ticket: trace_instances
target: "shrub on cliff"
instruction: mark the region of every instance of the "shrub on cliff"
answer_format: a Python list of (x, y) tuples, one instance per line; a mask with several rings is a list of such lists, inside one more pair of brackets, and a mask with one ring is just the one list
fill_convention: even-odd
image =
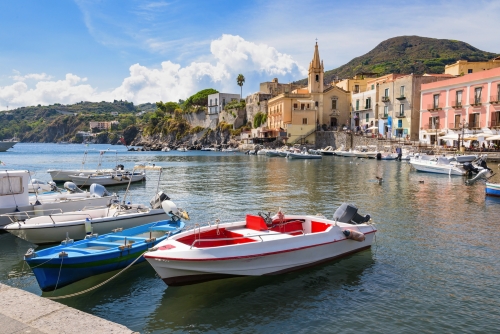
[(202, 90), (191, 96), (183, 103), (182, 108), (185, 112), (191, 109), (192, 107), (197, 106), (207, 107), (208, 105), (208, 95), (218, 93), (218, 91), (214, 89), (211, 88)]

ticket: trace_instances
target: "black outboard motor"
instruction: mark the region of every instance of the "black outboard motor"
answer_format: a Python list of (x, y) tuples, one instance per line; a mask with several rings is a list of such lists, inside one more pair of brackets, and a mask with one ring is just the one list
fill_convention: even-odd
[(474, 173), (477, 174), (479, 170), (473, 166), (470, 162), (465, 162), (463, 165), (463, 167), (466, 172), (467, 176), (471, 176), (473, 172)]
[(162, 202), (165, 200), (170, 200), (169, 196), (164, 193), (165, 192), (160, 191), (151, 199), (150, 204), (152, 208), (153, 209), (157, 209), (162, 208)]
[(377, 153), (376, 158), (376, 160), (381, 160), (382, 156), (381, 153)]
[(362, 224), (367, 222), (371, 219), (370, 215), (362, 216), (356, 212), (359, 210), (352, 204), (347, 203), (343, 203), (334, 213), (333, 220), (344, 223), (355, 224)]

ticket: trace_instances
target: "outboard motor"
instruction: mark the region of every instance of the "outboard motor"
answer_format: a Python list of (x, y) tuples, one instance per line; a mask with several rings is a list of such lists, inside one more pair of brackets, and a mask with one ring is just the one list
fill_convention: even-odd
[(477, 174), (479, 172), (478, 168), (476, 168), (469, 162), (465, 162), (463, 165), (464, 170), (465, 170), (467, 175), (469, 176), (473, 173)]
[(381, 153), (377, 153), (376, 158), (376, 160), (381, 160), (382, 156)]
[(76, 186), (77, 185), (72, 182), (71, 182), (67, 181), (69, 182), (65, 182), (63, 187), (70, 193), (82, 193), (83, 191)]
[(356, 212), (359, 210), (352, 204), (347, 203), (343, 203), (334, 213), (333, 220), (344, 223), (353, 224), (362, 224), (370, 220), (370, 215), (362, 216)]
[(166, 200), (170, 200), (169, 196), (164, 193), (164, 192), (161, 191), (157, 193), (150, 202), (152, 209), (157, 209), (162, 208), (162, 202)]
[(60, 191), (59, 190), (55, 182), (51, 181), (47, 183), (51, 186), (50, 192), (51, 191), (56, 192)]
[(120, 171), (124, 170), (124, 165), (123, 164), (119, 164), (116, 166), (116, 170), (120, 170)]
[(100, 197), (111, 196), (112, 194), (108, 192), (106, 188), (103, 186), (99, 184), (93, 183), (90, 187), (90, 192), (93, 197)]
[(189, 216), (187, 212), (186, 212), (182, 209), (177, 207), (175, 203), (169, 200), (165, 200), (161, 202), (161, 207), (167, 214), (171, 216), (171, 219), (175, 222), (179, 221), (182, 218), (189, 220)]

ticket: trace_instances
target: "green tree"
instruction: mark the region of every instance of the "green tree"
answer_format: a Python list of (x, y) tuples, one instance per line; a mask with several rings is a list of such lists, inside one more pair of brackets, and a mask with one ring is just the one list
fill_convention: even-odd
[(240, 95), (240, 99), (242, 99), (242, 87), (245, 81), (245, 76), (244, 78), (243, 74), (238, 74), (237, 78), (236, 80), (238, 85), (240, 86), (241, 90)]
[(163, 103), (161, 100), (160, 102), (156, 102), (156, 104), (157, 108), (166, 113), (173, 114), (175, 110), (175, 109), (179, 108), (179, 104), (175, 102), (169, 102)]

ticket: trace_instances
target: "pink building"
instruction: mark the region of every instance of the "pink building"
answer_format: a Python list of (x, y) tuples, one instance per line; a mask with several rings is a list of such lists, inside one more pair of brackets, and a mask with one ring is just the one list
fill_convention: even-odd
[(500, 133), (500, 67), (445, 80), (421, 85), (420, 129), (419, 140), (433, 145), (438, 137), (443, 136), (449, 140), (459, 141), (462, 136), (489, 134), (495, 134)]

